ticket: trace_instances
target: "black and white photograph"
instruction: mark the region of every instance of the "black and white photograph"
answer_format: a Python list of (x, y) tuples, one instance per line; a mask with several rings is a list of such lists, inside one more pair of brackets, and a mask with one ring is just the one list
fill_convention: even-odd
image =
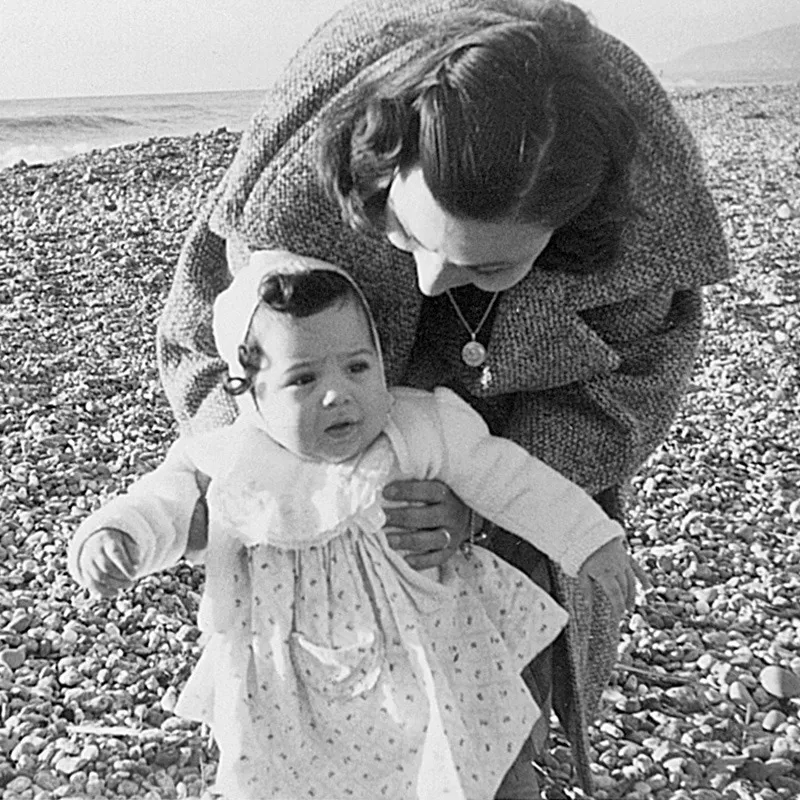
[(781, 0), (0, 0), (0, 800), (798, 800), (800, 783), (800, 3)]

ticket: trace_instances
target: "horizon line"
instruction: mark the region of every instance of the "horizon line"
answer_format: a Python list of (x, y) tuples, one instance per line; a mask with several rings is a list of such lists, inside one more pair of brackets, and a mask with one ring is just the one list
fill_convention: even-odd
[(266, 87), (259, 88), (204, 89), (183, 90), (147, 91), (123, 92), (108, 94), (79, 94), (57, 95), (46, 95), (22, 97), (14, 96), (0, 96), (0, 102), (30, 102), (50, 100), (96, 99), (126, 97), (142, 97), (211, 94), (220, 94), (257, 92), (262, 93), (266, 92)]

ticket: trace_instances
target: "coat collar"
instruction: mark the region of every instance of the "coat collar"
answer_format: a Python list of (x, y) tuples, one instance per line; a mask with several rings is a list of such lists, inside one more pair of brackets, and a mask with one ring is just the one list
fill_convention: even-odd
[(523, 391), (536, 391), (580, 381), (616, 369), (620, 362), (619, 356), (583, 322), (558, 276), (533, 270), (525, 279), (504, 293), (501, 298), (492, 331), (487, 362), (478, 380), (482, 395), (491, 396)]

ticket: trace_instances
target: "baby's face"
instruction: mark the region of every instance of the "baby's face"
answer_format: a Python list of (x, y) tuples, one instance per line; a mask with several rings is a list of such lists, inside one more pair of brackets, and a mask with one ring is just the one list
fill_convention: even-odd
[(369, 446), (384, 428), (391, 403), (365, 314), (354, 298), (348, 298), (317, 314), (302, 318), (295, 318), (260, 307), (250, 327), (264, 354), (253, 384), (259, 412), (270, 435), (280, 444), (296, 454), (309, 459), (337, 463), (349, 459)]

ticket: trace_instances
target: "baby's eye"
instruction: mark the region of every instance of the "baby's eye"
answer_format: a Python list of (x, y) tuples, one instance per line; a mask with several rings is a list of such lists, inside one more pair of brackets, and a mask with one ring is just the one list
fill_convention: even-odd
[(351, 363), (349, 368), (351, 373), (356, 374), (360, 374), (365, 372), (369, 370), (371, 366), (370, 362), (364, 360)]
[(315, 380), (315, 376), (311, 373), (302, 373), (291, 378), (287, 383), (288, 386), (293, 387), (301, 387), (310, 385)]

